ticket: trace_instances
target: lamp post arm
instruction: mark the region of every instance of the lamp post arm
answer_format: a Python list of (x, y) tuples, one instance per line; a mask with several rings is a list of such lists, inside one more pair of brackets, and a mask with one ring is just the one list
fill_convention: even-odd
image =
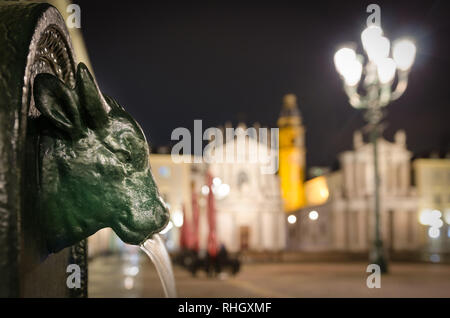
[(349, 99), (349, 102), (353, 107), (358, 109), (365, 108), (366, 103), (364, 98), (357, 92), (357, 85), (353, 86), (351, 86), (344, 84), (344, 90)]
[(398, 74), (398, 81), (397, 85), (395, 89), (392, 93), (391, 96), (391, 100), (395, 100), (402, 96), (406, 89), (408, 84), (408, 71), (399, 71)]

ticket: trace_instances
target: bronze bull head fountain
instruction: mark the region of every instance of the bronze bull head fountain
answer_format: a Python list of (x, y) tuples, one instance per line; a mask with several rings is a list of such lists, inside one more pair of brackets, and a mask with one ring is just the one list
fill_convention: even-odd
[(159, 194), (150, 170), (148, 144), (140, 126), (124, 109), (111, 98), (102, 95), (84, 63), (79, 63), (76, 75), (76, 86), (72, 89), (54, 75), (43, 73), (36, 76), (34, 83), (34, 95), (36, 108), (41, 112), (38, 125), (41, 132), (39, 147), (39, 202), (40, 216), (46, 237), (47, 248), (53, 252), (73, 244), (105, 227), (111, 227), (124, 242), (137, 245), (156, 232), (160, 231), (168, 221), (168, 212)]

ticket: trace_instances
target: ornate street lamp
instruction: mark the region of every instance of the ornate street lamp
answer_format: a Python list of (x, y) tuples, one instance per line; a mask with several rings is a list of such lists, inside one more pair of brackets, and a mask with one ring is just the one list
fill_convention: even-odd
[[(335, 53), (334, 62), (337, 70), (344, 82), (344, 89), (349, 98), (349, 102), (355, 109), (365, 109), (365, 119), (368, 123), (371, 143), (373, 144), (374, 164), (374, 198), (375, 232), (374, 242), (370, 257), (371, 262), (379, 265), (382, 272), (387, 272), (387, 263), (384, 253), (382, 239), (380, 233), (380, 213), (379, 190), (380, 180), (379, 176), (377, 140), (380, 134), (380, 125), (383, 115), (383, 109), (392, 101), (397, 99), (405, 92), (408, 81), (408, 75), (415, 58), (416, 48), (413, 42), (408, 39), (401, 39), (394, 42), (391, 59), (389, 55), (390, 51), (390, 40), (384, 36), (381, 27), (373, 25), (365, 29), (361, 35), (362, 44), (367, 56), (367, 63), (363, 68), (364, 57), (356, 53), (354, 49), (347, 47), (341, 48)], [(394, 91), (392, 87), (397, 73), (397, 83)], [(359, 86), (363, 72), (365, 77)], [(359, 89), (364, 90), (364, 94), (359, 94)]]

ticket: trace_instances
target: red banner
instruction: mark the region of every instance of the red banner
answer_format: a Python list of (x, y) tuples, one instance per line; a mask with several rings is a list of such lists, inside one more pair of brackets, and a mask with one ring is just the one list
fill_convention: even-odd
[(207, 201), (207, 212), (209, 229), (208, 240), (208, 252), (211, 257), (215, 257), (218, 253), (218, 249), (216, 235), (215, 201), (213, 190), (212, 191), (213, 185), (213, 178), (209, 171), (207, 177), (207, 183), (209, 190)]

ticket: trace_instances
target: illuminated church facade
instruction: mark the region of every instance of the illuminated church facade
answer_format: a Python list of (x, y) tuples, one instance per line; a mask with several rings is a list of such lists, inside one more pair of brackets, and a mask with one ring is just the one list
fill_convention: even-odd
[[(243, 136), (243, 138), (233, 138), (226, 141), (222, 148), (217, 149), (225, 154), (238, 150), (245, 155), (242, 160), (234, 163), (211, 163), (210, 170), (217, 182), (228, 185), (229, 191), (226, 196), (216, 195), (217, 235), (219, 241), (226, 246), (229, 251), (234, 252), (242, 251), (271, 252), (276, 252), (284, 250), (286, 245), (286, 216), (283, 210), (279, 179), (275, 173), (263, 173), (268, 166), (260, 160), (250, 160), (249, 155), (261, 152), (261, 149), (269, 151), (270, 145), (262, 142), (256, 137)], [(244, 130), (248, 129), (244, 126), (240, 126)]]
[[(305, 183), (307, 197), (317, 197), (316, 193), (321, 191), (325, 194), (323, 199), (308, 205), (295, 213), (297, 221), (288, 225), (289, 239), (288, 245), (290, 250), (321, 251), (365, 252), (370, 250), (374, 237), (374, 197), (373, 146), (369, 143), (364, 143), (362, 134), (358, 131), (354, 133), (353, 150), (345, 151), (339, 155), (340, 169), (312, 179)], [(423, 230), (419, 222), (418, 200), (415, 188), (411, 186), (411, 152), (406, 149), (406, 134), (402, 131), (398, 131), (395, 135), (393, 143), (383, 138), (379, 138), (380, 194), (380, 227), (385, 249), (389, 252), (409, 252), (419, 250), (424, 244)], [(323, 180), (323, 184), (318, 184), (317, 180)], [(311, 213), (316, 214), (311, 219)]]

